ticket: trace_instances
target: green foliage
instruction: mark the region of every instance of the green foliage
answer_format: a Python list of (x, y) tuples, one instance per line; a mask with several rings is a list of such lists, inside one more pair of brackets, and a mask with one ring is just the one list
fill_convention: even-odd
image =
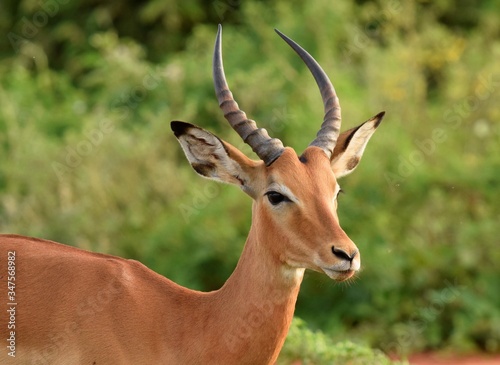
[(349, 341), (344, 341), (336, 343), (326, 335), (320, 331), (311, 331), (301, 319), (296, 317), (293, 322), (279, 360), (277, 364), (313, 365), (315, 364), (336, 365), (403, 365), (407, 362), (402, 362), (392, 361), (381, 352)]
[[(252, 155), (223, 119), (214, 96), (211, 80), (211, 55), (217, 22), (224, 21), (224, 62), (229, 83), (243, 109), (271, 133), (301, 152), (313, 138), (323, 117), (321, 99), (309, 72), (297, 57), (271, 30), (275, 26), (305, 46), (331, 75), (342, 104), (345, 128), (353, 127), (383, 109), (387, 116), (369, 145), (358, 170), (340, 183), (347, 194), (340, 197), (339, 214), (344, 229), (361, 250), (363, 271), (353, 283), (336, 285), (320, 274), (306, 275), (296, 311), (309, 325), (324, 332), (312, 332), (299, 322), (293, 327), (284, 357), (317, 364), (342, 355), (343, 351), (378, 356), (348, 343), (333, 344), (348, 339), (397, 353), (448, 348), (455, 351), (500, 351), (500, 311), (498, 234), (500, 170), (499, 94), (500, 84), (500, 30), (498, 1), (480, 1), (471, 6), (468, 1), (322, 1), (175, 2), (171, 1), (123, 2), (115, 9), (112, 3), (95, 6), (94, 1), (66, 2), (32, 38), (23, 33), (23, 18), (31, 19), (45, 2), (24, 1), (1, 3), (0, 28), (3, 34), (15, 33), (22, 38), (15, 48), (5, 36), (0, 47), (0, 231), (48, 238), (88, 249), (134, 258), (179, 283), (194, 289), (212, 290), (221, 286), (237, 262), (251, 219), (249, 199), (235, 189), (199, 179), (187, 163), (167, 123), (177, 118), (203, 126)], [(303, 346), (307, 358), (292, 350)]]

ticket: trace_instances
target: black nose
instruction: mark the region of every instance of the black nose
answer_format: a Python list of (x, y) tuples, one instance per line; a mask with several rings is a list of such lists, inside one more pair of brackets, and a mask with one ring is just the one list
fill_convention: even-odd
[(357, 254), (357, 250), (355, 251), (350, 255), (345, 251), (339, 248), (337, 248), (334, 246), (332, 246), (332, 253), (339, 258), (352, 262), (352, 261), (355, 257)]

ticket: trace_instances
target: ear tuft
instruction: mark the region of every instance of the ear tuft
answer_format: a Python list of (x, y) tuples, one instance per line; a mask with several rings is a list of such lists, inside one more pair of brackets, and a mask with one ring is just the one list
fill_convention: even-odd
[(374, 126), (374, 128), (377, 128), (379, 126), (382, 121), (384, 116), (385, 116), (385, 111), (382, 111), (372, 118), (371, 120), (376, 120)]
[(184, 134), (191, 128), (197, 128), (195, 125), (188, 123), (180, 121), (172, 121), (170, 125), (171, 125), (172, 132), (173, 130), (175, 136), (178, 137)]

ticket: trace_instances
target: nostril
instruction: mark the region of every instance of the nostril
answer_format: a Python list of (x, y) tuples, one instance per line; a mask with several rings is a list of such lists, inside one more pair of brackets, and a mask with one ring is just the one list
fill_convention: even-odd
[(332, 246), (332, 253), (339, 258), (349, 261), (352, 261), (357, 254), (357, 250), (353, 253), (350, 255), (345, 251), (339, 248), (337, 248), (334, 246)]

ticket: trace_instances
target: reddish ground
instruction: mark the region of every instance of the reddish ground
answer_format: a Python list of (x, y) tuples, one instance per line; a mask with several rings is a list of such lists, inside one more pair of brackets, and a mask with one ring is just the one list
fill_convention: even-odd
[(421, 354), (417, 355), (412, 355), (409, 359), (409, 363), (412, 365), (500, 365), (500, 356), (485, 356), (481, 355), (467, 356), (457, 357), (459, 356), (452, 356), (432, 354)]

